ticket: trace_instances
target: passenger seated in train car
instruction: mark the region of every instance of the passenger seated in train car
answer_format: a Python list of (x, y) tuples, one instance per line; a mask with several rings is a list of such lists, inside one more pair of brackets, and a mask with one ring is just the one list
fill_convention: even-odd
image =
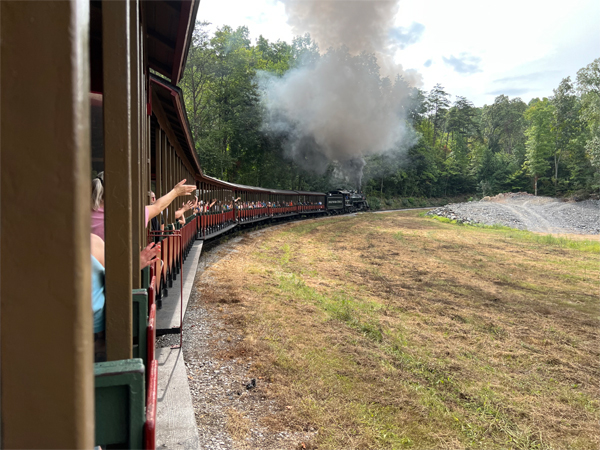
[(104, 172), (99, 172), (96, 177), (92, 180), (91, 213), (91, 232), (99, 237), (103, 240), (105, 239), (104, 234)]
[[(91, 232), (91, 299), (93, 314), (94, 342), (94, 362), (106, 362), (105, 316), (105, 245), (103, 240), (95, 234)], [(161, 245), (152, 243), (140, 253), (140, 267), (143, 268), (149, 265), (156, 256), (160, 254)]]
[(193, 215), (199, 214), (198, 213), (199, 201), (197, 196), (196, 196), (192, 203), (192, 207), (191, 210)]
[(178, 196), (191, 195), (192, 192), (196, 190), (196, 185), (185, 185), (186, 179), (185, 179), (180, 182), (168, 193), (158, 199), (153, 204), (145, 206), (145, 225), (147, 228), (149, 220), (157, 216), (173, 202)]
[(194, 206), (193, 211), (195, 214), (199, 214), (202, 212), (203, 202), (201, 201), (196, 197), (196, 201)]
[(215, 201), (213, 198), (212, 203), (206, 202), (208, 203), (204, 203), (204, 201), (200, 200), (197, 205), (196, 210), (199, 213), (204, 213), (209, 212), (213, 205)]
[(91, 232), (91, 298), (93, 314), (94, 342), (94, 362), (106, 362), (105, 320), (104, 317), (105, 295), (105, 272), (104, 249), (104, 241), (97, 235)]
[(181, 225), (185, 225), (186, 221), (184, 214), (188, 211), (192, 209), (194, 207), (194, 203), (191, 201), (189, 201), (182, 204), (182, 207), (175, 211), (175, 218)]
[[(159, 231), (164, 231), (164, 221), (163, 212), (161, 211), (160, 215), (152, 218), (150, 221), (150, 231), (156, 232)], [(156, 201), (156, 196), (153, 191), (149, 191), (148, 193), (150, 200), (150, 204), (154, 204)], [(160, 236), (154, 236), (154, 242), (156, 243), (160, 242), (163, 238)]]
[[(104, 254), (104, 243), (105, 239), (104, 226), (104, 172), (99, 172), (97, 176), (92, 181), (92, 193), (91, 230), (91, 234), (99, 237), (102, 243), (102, 254)], [(155, 258), (160, 252), (160, 245), (156, 246), (153, 243), (140, 252), (140, 268), (144, 268), (150, 264), (151, 260)]]
[[(145, 226), (148, 227), (148, 223), (153, 219), (160, 215), (178, 196), (189, 195), (196, 189), (196, 185), (185, 185), (186, 178), (180, 182), (168, 193), (157, 200), (154, 194), (154, 201), (149, 205), (145, 206)], [(150, 265), (157, 258), (161, 256), (161, 248), (160, 244), (151, 243), (140, 252), (140, 270)], [(160, 230), (164, 230), (164, 226)]]

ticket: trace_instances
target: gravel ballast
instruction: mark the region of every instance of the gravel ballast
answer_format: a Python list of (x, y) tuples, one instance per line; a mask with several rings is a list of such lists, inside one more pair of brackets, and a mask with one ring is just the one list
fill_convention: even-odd
[(428, 215), (442, 216), (460, 223), (494, 225), (498, 224), (512, 228), (537, 232), (560, 234), (566, 233), (595, 235), (600, 234), (600, 200), (587, 200), (579, 202), (565, 201), (549, 197), (542, 197), (524, 193), (500, 194), (494, 197), (486, 197), (480, 201), (463, 203), (451, 204), (431, 210)]
[[(263, 423), (264, 419), (281, 413), (282, 405), (277, 404), (268, 394), (270, 383), (254, 376), (253, 371), (254, 362), (251, 356), (228, 357), (232, 350), (243, 337), (237, 328), (224, 317), (219, 303), (207, 304), (203, 294), (204, 288), (212, 286), (214, 282), (206, 269), (225, 260), (237, 252), (236, 247), (246, 236), (261, 235), (266, 230), (257, 230), (241, 236), (225, 239), (218, 245), (214, 243), (205, 247), (200, 258), (195, 280), (183, 326), (183, 349), (188, 382), (199, 433), (199, 450), (227, 450), (250, 449), (273, 450), (302, 448), (301, 443), (308, 442), (314, 437), (316, 430), (293, 431), (285, 429), (274, 430)], [(157, 347), (167, 347), (179, 344), (179, 334), (168, 334), (157, 338)]]

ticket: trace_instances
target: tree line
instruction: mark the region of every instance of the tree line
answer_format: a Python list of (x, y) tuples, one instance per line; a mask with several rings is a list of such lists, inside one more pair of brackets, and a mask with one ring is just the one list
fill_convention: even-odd
[[(382, 90), (407, 89), (409, 99), (399, 117), (415, 130), (415, 138), (409, 148), (392, 149), (386, 153), (366, 157), (362, 189), (370, 195), (413, 197), (440, 197), (467, 194), (494, 195), (500, 192), (525, 191), (542, 195), (588, 194), (600, 188), (600, 57), (578, 71), (575, 80), (568, 77), (562, 80), (549, 98), (533, 98), (529, 103), (503, 95), (497, 96), (493, 104), (477, 107), (465, 97), (457, 96), (453, 99), (440, 83), (428, 92), (408, 86), (401, 77), (380, 79)], [(323, 191), (348, 185), (348, 181), (338, 177), (335, 162), (321, 175), (306, 171), (285, 156), (285, 135), (269, 132), (257, 74), (265, 72), (280, 76), (300, 65), (322, 57), (317, 46), (308, 35), (295, 38), (291, 44), (282, 41), (270, 42), (262, 36), (252, 45), (247, 27), (233, 29), (225, 25), (209, 36), (206, 23), (197, 23), (181, 87), (183, 91), (190, 124), (203, 170), (208, 174), (230, 182), (279, 189)], [(374, 62), (367, 54), (365, 61)]]

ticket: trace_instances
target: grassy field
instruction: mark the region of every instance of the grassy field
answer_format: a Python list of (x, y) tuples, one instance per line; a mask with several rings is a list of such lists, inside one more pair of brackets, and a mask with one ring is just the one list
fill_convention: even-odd
[(284, 411), (263, 419), (272, 429), (318, 429), (313, 442), (303, 443), (306, 449), (433, 449), (441, 448), (598, 449), (600, 445), (599, 420), (600, 343), (599, 338), (599, 240), (546, 236), (506, 229), (463, 226), (427, 218), (413, 211), (387, 214), (366, 214), (286, 225), (255, 238), (245, 238), (235, 254), (208, 270), (213, 283), (204, 287), (203, 298), (244, 336), (225, 357), (252, 357), (254, 375), (270, 382), (267, 397), (275, 399)]

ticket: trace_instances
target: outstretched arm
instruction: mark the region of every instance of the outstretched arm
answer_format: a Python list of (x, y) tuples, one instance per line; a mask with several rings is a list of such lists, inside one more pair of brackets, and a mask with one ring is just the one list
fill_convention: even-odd
[(180, 219), (182, 216), (183, 218), (184, 213), (189, 210), (193, 207), (193, 203), (191, 201), (187, 201), (189, 202), (183, 204), (182, 207), (175, 212), (175, 219)]
[(167, 208), (177, 197), (185, 195), (189, 195), (196, 189), (196, 185), (185, 185), (186, 179), (184, 179), (173, 188), (170, 192), (156, 200), (154, 204), (146, 206), (147, 216), (148, 221), (154, 217), (160, 214), (160, 212)]
[(145, 248), (140, 252), (140, 268), (142, 269), (146, 267), (152, 263), (155, 258), (160, 256), (161, 252), (161, 245), (152, 243)]

